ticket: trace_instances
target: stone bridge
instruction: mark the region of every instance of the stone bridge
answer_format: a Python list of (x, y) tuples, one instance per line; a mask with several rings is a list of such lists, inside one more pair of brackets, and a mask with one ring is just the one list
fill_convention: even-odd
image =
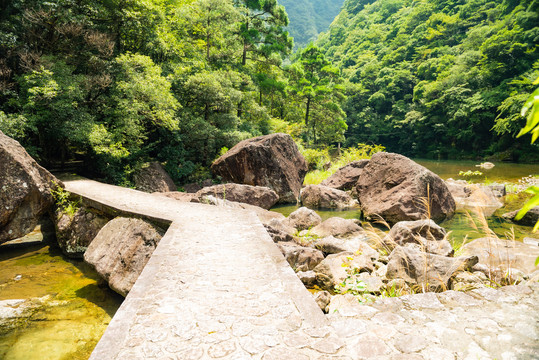
[(184, 202), (87, 180), (65, 181), (67, 190), (84, 198), (87, 204), (112, 214), (142, 217), (170, 226), (142, 273), (114, 317), (91, 356), (92, 360), (115, 359), (295, 359), (505, 359), (539, 359), (539, 284), (506, 287), (502, 290), (480, 289), (467, 293), (448, 292), (441, 294), (428, 293), (380, 300), (369, 306), (346, 300), (329, 315), (323, 314), (308, 291), (299, 280), (267, 233), (255, 214), (248, 211)]

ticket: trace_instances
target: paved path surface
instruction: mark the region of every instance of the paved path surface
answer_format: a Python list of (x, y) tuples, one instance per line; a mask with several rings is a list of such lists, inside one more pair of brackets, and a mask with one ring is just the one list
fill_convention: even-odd
[(344, 351), (342, 342), (332, 337), (325, 317), (274, 244), (255, 214), (244, 211), (199, 204), (183, 203), (127, 189), (86, 181), (65, 182), (67, 190), (126, 213), (130, 212), (172, 222), (136, 283), (113, 319), (90, 359), (190, 359), (213, 358), (246, 359), (254, 358), (275, 359), (315, 359), (329, 350), (333, 353)]
[(345, 298), (325, 317), (282, 256), (254, 214), (245, 211), (181, 202), (136, 191), (85, 180), (65, 183), (69, 191), (82, 195), (96, 206), (115, 213), (137, 214), (171, 225), (138, 280), (113, 319), (91, 357), (95, 360), (110, 359), (320, 359), (388, 359), (471, 359), (539, 359), (539, 285), (508, 287), (501, 291), (482, 289), (467, 293), (422, 294), (382, 300), (370, 306), (362, 306)]

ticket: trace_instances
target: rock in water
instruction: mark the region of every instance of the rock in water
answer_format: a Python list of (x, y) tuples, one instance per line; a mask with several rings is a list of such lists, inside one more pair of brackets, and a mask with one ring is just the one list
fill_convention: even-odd
[(303, 205), (311, 209), (334, 209), (343, 210), (352, 208), (358, 205), (356, 202), (349, 194), (344, 191), (321, 185), (309, 185), (301, 190), (301, 201)]
[(6, 136), (0, 130), (0, 243), (21, 237), (32, 231), (38, 223), (41, 216), (47, 212), (54, 202), (51, 192), (55, 182), (61, 186), (61, 182), (35, 161), (18, 142)]
[(280, 203), (288, 203), (297, 202), (305, 175), (308, 169), (306, 161), (289, 135), (278, 133), (245, 140), (239, 143), (214, 162), (211, 167), (214, 174), (221, 176), (224, 180), (248, 185), (269, 187), (278, 194)]
[(305, 207), (300, 207), (300, 208), (291, 213), (286, 220), (288, 224), (298, 230), (305, 230), (318, 225), (322, 222), (322, 218), (313, 210), (309, 209)]
[(492, 216), (497, 209), (502, 207), (503, 205), (498, 198), (505, 195), (505, 186), (484, 186), (477, 184), (469, 184), (463, 180), (456, 180), (449, 179), (445, 182), (455, 201), (457, 210), (469, 210), (474, 211), (479, 208), (486, 216)]
[(322, 182), (321, 185), (341, 190), (350, 190), (354, 188), (360, 176), (363, 172), (364, 167), (368, 164), (369, 160), (358, 160), (350, 163), (346, 165), (338, 170), (331, 176)]
[(126, 296), (136, 281), (160, 241), (163, 232), (147, 222), (139, 219), (125, 218), (120, 217), (112, 220), (104, 226), (88, 247), (84, 255), (84, 260), (95, 268), (98, 273), (105, 279), (113, 290), (122, 295)]
[(508, 220), (516, 223), (520, 225), (529, 226), (534, 226), (539, 220), (539, 206), (536, 206), (528, 211), (520, 220), (516, 220), (515, 218), (519, 210), (503, 214), (502, 217)]
[[(393, 224), (399, 221), (420, 220), (430, 213), (430, 218), (437, 222), (441, 221), (452, 216), (456, 207), (454, 199), (442, 179), (431, 171), (402, 155), (391, 153), (376, 153), (365, 167), (356, 187), (361, 208), (367, 216), (379, 215), (386, 221)], [(427, 199), (429, 205), (427, 210), (425, 203)]]
[(201, 201), (206, 195), (213, 195), (214, 197), (224, 199), (230, 201), (244, 203), (260, 207), (268, 210), (277, 203), (279, 197), (276, 192), (267, 187), (236, 184), (232, 183), (216, 185), (207, 187), (206, 187), (196, 193), (196, 197)]
[(56, 212), (55, 224), (56, 236), (58, 244), (66, 256), (74, 258), (82, 258), (86, 250), (89, 245), (97, 235), (100, 230), (105, 226), (109, 219), (103, 215), (98, 213), (96, 210), (92, 211), (87, 208), (79, 208), (72, 216), (58, 209)]
[(147, 192), (172, 192), (177, 191), (177, 188), (170, 176), (159, 162), (151, 162), (137, 172), (135, 176), (135, 185), (136, 189)]

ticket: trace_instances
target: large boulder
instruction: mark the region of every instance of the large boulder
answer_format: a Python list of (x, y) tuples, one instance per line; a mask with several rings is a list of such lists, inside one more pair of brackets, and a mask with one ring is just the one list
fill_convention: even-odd
[(336, 286), (340, 284), (349, 277), (362, 272), (371, 272), (374, 270), (374, 266), (370, 256), (364, 255), (356, 255), (352, 252), (341, 252), (343, 253), (329, 255), (314, 268), (318, 285), (323, 289), (330, 291), (334, 291)]
[(324, 258), (323, 253), (320, 251), (309, 247), (305, 247), (295, 244), (291, 242), (281, 242), (277, 244), (283, 255), (290, 265), (295, 271), (308, 271), (314, 269)]
[(461, 271), (470, 270), (478, 261), (478, 256), (463, 256), (456, 258), (441, 256), (423, 252), (413, 248), (398, 246), (393, 251), (390, 256), (390, 260), (388, 264), (386, 275), (387, 279), (403, 279), (412, 287), (417, 287), (416, 290), (439, 291), (444, 291), (450, 289), (450, 280), (457, 272)]
[(322, 222), (322, 218), (313, 210), (309, 209), (306, 207), (300, 207), (300, 208), (291, 213), (286, 220), (288, 225), (300, 231), (308, 229), (318, 225)]
[(82, 258), (86, 250), (89, 245), (110, 219), (95, 210), (91, 210), (82, 206), (73, 214), (69, 214), (59, 208), (55, 214), (55, 224), (57, 241), (64, 254), (73, 258)]
[(380, 216), (389, 223), (410, 220), (420, 220), (428, 214), (436, 223), (452, 216), (456, 207), (454, 199), (442, 179), (431, 171), (402, 155), (391, 153), (376, 153), (371, 158), (358, 181), (356, 188), (360, 205), (366, 216)]
[(276, 192), (267, 187), (246, 185), (231, 183), (227, 183), (203, 188), (196, 193), (195, 197), (199, 199), (199, 201), (206, 196), (213, 195), (214, 197), (236, 202), (244, 203), (260, 207), (264, 209), (269, 209), (276, 204), (279, 198)]
[(98, 274), (105, 279), (113, 290), (125, 297), (129, 292), (156, 248), (163, 234), (163, 231), (140, 219), (118, 217), (112, 220), (104, 226), (88, 247), (84, 255), (84, 260), (96, 269)]
[(498, 195), (501, 191), (495, 187), (491, 186), (484, 186), (477, 184), (469, 184), (463, 180), (455, 180), (449, 179), (445, 182), (455, 201), (456, 205), (456, 210), (474, 210), (479, 209), (487, 216), (491, 216), (497, 209), (502, 207), (503, 203), (499, 199)]
[(338, 217), (331, 217), (318, 225), (311, 229), (310, 234), (314, 236), (322, 238), (326, 237), (331, 236), (342, 238), (358, 236), (365, 231), (352, 219), (345, 219)]
[(536, 270), (535, 262), (539, 255), (539, 246), (527, 244), (521, 242), (505, 240), (491, 237), (483, 237), (472, 241), (462, 246), (462, 255), (473, 255), (478, 256), (480, 265), (482, 264), (491, 271), (497, 268), (505, 269), (506, 270), (510, 268), (519, 270), (527, 274), (529, 274)]
[(0, 243), (21, 237), (31, 232), (36, 226), (42, 216), (50, 209), (54, 202), (51, 190), (55, 188), (55, 183), (63, 187), (62, 183), (36, 162), (18, 142), (5, 135), (0, 131)]
[(357, 202), (347, 193), (344, 191), (321, 185), (309, 185), (302, 189), (300, 195), (303, 206), (313, 209), (334, 209), (343, 210), (352, 208), (357, 206)]
[(339, 169), (332, 175), (321, 183), (321, 185), (341, 190), (351, 190), (356, 186), (357, 182), (363, 171), (363, 168), (368, 164), (369, 160), (358, 160), (350, 163)]
[(518, 224), (520, 225), (529, 226), (534, 226), (539, 220), (539, 206), (536, 206), (528, 211), (520, 220), (516, 220), (515, 218), (519, 210), (503, 214), (502, 216), (503, 218)]
[(297, 202), (305, 175), (308, 169), (306, 161), (299, 151), (297, 146), (289, 135), (278, 133), (245, 140), (239, 143), (214, 162), (211, 167), (213, 173), (220, 176), (227, 181), (256, 186), (265, 186), (274, 190), (279, 196), (279, 203), (290, 203)]
[(157, 192), (172, 192), (177, 191), (177, 187), (170, 176), (159, 162), (150, 162), (140, 169), (137, 172), (134, 177), (135, 185), (136, 189), (150, 193)]
[(416, 246), (422, 250), (431, 253), (444, 256), (449, 256), (453, 254), (453, 249), (446, 237), (447, 233), (444, 229), (431, 220), (418, 220), (414, 221), (402, 221), (395, 224), (385, 238), (383, 243), (387, 247), (392, 248), (397, 245), (404, 246)]

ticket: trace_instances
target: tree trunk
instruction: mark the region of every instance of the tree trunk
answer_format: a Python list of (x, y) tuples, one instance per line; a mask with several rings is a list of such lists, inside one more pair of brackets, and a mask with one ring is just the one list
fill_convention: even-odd
[[(242, 64), (244, 66), (246, 65), (247, 51), (247, 42), (246, 38), (244, 38), (243, 43)], [(249, 28), (249, 23), (247, 20), (246, 25), (246, 32), (248, 32)]]
[(306, 108), (305, 119), (305, 125), (308, 126), (309, 122), (309, 117), (311, 102), (311, 98), (309, 95), (307, 98)]

